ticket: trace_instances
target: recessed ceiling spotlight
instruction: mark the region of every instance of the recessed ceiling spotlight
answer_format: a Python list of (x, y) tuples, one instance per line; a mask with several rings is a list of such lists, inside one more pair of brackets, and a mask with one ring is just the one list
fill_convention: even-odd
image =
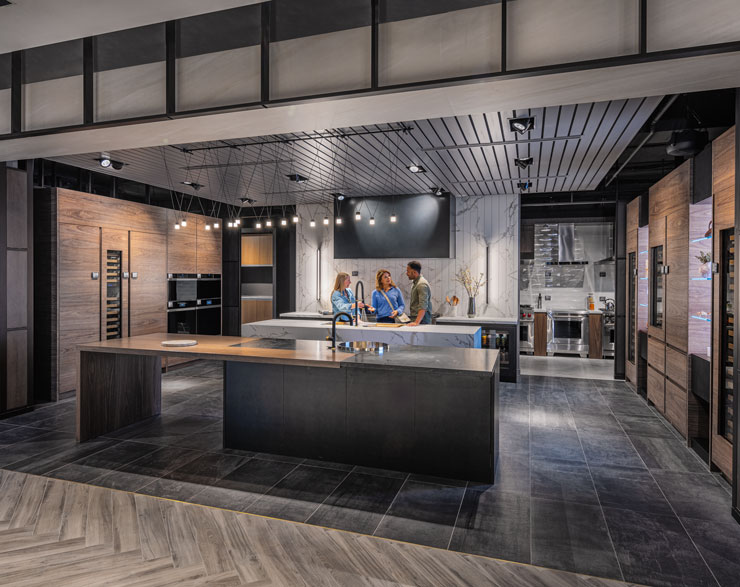
[(337, 225), (341, 225), (342, 223), (342, 218), (340, 217), (336, 217), (335, 220), (335, 222)]
[(533, 161), (533, 157), (528, 157), (526, 158), (516, 158), (515, 157), (514, 162), (516, 166), (522, 169), (525, 169), (531, 165), (532, 165)]
[(292, 173), (294, 174), (287, 174), (286, 177), (291, 181), (298, 183), (302, 183), (306, 182), (310, 179), (309, 178), (296, 173)]
[(375, 221), (374, 217), (371, 217), (369, 220), (369, 224), (371, 225), (375, 225)]
[(355, 219), (356, 221), (360, 221), (361, 219), (361, 214), (359, 210), (358, 209), (355, 213)]
[(535, 121), (534, 117), (518, 117), (508, 119), (509, 124), (511, 132), (522, 134), (531, 130), (534, 130), (535, 126)]
[(265, 226), (269, 228), (270, 227), (272, 227), (272, 221), (271, 219), (267, 219), (265, 222)]
[(203, 187), (203, 185), (193, 181), (186, 180), (186, 181), (179, 182), (183, 185), (185, 185), (190, 187), (194, 190), (198, 190)]
[(299, 221), (299, 219), (298, 215), (293, 215), (292, 220), (293, 223), (298, 223)]
[(326, 225), (330, 224), (329, 223), (329, 219), (326, 215), (323, 220), (323, 224)]
[(344, 200), (346, 196), (342, 193), (340, 192), (336, 192), (334, 193), (330, 193), (330, 195), (331, 195), (337, 199), (337, 200), (342, 201)]
[(425, 173), (426, 169), (422, 166), (420, 165), (412, 164), (408, 166), (407, 165), (407, 169), (411, 172), (414, 173)]
[(309, 223), (310, 227), (315, 227), (316, 225), (316, 224), (315, 220), (311, 219)]
[(523, 190), (529, 190), (532, 184), (528, 181), (524, 182), (521, 182), (517, 183), (517, 185), (518, 189)]

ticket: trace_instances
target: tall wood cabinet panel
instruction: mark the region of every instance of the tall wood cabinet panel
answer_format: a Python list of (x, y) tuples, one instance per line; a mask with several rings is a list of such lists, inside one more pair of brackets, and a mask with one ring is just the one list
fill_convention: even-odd
[[(213, 223), (218, 219), (198, 216), (196, 220), (196, 265), (197, 273), (218, 274), (222, 274), (222, 265), (221, 261), (222, 255), (222, 230), (217, 230), (213, 229)], [(211, 226), (210, 230), (205, 229), (206, 225)]]
[(720, 432), (721, 425), (720, 406), (720, 389), (723, 383), (722, 370), (724, 312), (722, 307), (723, 289), (726, 284), (721, 268), (723, 260), (722, 237), (724, 230), (734, 230), (735, 222), (735, 126), (714, 140), (712, 146), (713, 226), (713, 262), (720, 264), (720, 273), (715, 275), (713, 281), (713, 299), (712, 342), (713, 346), (712, 361), (712, 387), (710, 427), (710, 453), (712, 461), (728, 479), (732, 479), (732, 445)]
[(686, 353), (688, 352), (688, 294), (689, 270), (688, 255), (689, 251), (688, 232), (688, 200), (687, 205), (682, 209), (666, 216), (666, 264), (668, 268), (668, 272), (665, 277), (664, 296), (665, 341), (669, 345)]
[(59, 224), (58, 233), (59, 252), (58, 279), (58, 346), (59, 350), (58, 365), (58, 390), (61, 395), (77, 388), (77, 368), (78, 356), (77, 345), (100, 340), (100, 273), (101, 229), (97, 226), (70, 224)]
[[(197, 273), (196, 246), (197, 216), (192, 214), (178, 212), (173, 210), (167, 210), (167, 236), (168, 240), (167, 255), (167, 273), (184, 273), (193, 274)], [(181, 226), (178, 230), (173, 227), (184, 218), (187, 222), (186, 226)]]
[(132, 310), (129, 315), (129, 328), (130, 336), (135, 336), (167, 331), (167, 318), (164, 306), (167, 298), (167, 283), (164, 277), (167, 272), (167, 258), (164, 253), (167, 247), (167, 234), (131, 231), (129, 237), (130, 262), (129, 299)]

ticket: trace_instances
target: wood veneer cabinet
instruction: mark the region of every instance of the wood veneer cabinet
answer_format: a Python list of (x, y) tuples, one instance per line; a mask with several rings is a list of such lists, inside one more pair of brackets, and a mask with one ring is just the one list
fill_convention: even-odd
[[(36, 274), (37, 283), (53, 294), (37, 306), (41, 332), (50, 333), (51, 341), (44, 347), (39, 368), (49, 372), (39, 380), (45, 388), (40, 395), (53, 401), (77, 388), (78, 358), (77, 345), (120, 336), (133, 336), (167, 331), (167, 273), (221, 273), (221, 230), (204, 231), (204, 223), (216, 220), (187, 213), (187, 226), (174, 231), (174, 211), (157, 207), (63, 189), (39, 189), (34, 194), (34, 209), (43, 235), (36, 252), (41, 257), (44, 271)], [(199, 238), (199, 227), (204, 234)]]
[[(712, 243), (713, 251), (713, 261), (719, 265), (719, 273), (715, 275), (713, 280), (712, 361), (712, 384), (710, 426), (710, 459), (728, 479), (732, 479), (732, 445), (722, 427), (722, 389), (727, 366), (723, 357), (727, 354), (732, 357), (735, 342), (734, 337), (734, 312), (729, 315), (724, 292), (735, 286), (734, 270), (728, 271), (728, 247), (723, 247), (723, 240), (727, 241), (730, 235), (734, 237), (735, 215), (735, 126), (714, 140), (712, 146), (713, 233)], [(728, 340), (728, 333), (732, 333), (732, 340)]]
[(272, 234), (256, 234), (254, 235), (242, 235), (241, 242), (241, 264), (245, 266), (252, 265), (273, 265), (273, 238)]
[[(689, 208), (693, 167), (693, 161), (689, 160), (678, 167), (649, 189), (649, 279), (650, 283), (648, 337), (648, 398), (685, 437), (687, 433), (687, 377), (686, 372), (688, 345), (689, 239)], [(682, 369), (676, 369), (676, 365), (682, 365)]]

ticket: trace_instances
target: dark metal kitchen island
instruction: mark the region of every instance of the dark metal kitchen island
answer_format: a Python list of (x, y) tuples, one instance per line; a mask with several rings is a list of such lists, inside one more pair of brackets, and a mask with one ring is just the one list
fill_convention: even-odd
[(198, 341), (198, 346), (179, 348), (161, 347), (161, 341), (179, 336), (159, 334), (81, 345), (80, 350), (80, 384), (78, 388), (78, 439), (82, 441), (158, 414), (160, 409), (161, 372), (157, 367), (158, 356), (194, 357), (224, 361), (224, 447), (338, 462), (493, 483), (498, 449), (498, 390), (499, 356), (496, 350), (437, 347), (394, 347), (382, 355), (344, 353), (330, 350), (326, 342), (207, 336), (187, 336)]

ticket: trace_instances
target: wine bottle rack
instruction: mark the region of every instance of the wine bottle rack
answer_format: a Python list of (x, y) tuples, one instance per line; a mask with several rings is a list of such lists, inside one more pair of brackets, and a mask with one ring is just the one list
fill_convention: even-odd
[(122, 296), (121, 285), (122, 251), (109, 250), (106, 252), (105, 267), (105, 325), (104, 330), (106, 339), (114, 339), (122, 337)]
[(734, 291), (735, 287), (734, 274), (735, 240), (734, 229), (722, 230), (722, 272), (723, 276), (722, 285), (722, 336), (721, 381), (719, 393), (719, 434), (732, 443), (734, 439), (733, 406), (734, 392), (733, 382), (734, 358)]

